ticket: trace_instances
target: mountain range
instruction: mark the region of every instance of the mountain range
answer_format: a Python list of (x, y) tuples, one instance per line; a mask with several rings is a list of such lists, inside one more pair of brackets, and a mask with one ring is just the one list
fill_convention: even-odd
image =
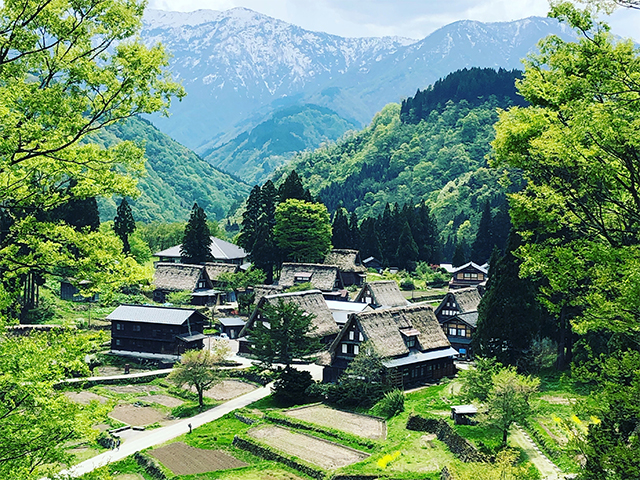
[(457, 69), (474, 66), (519, 68), (521, 59), (531, 52), (540, 38), (552, 33), (567, 38), (574, 35), (567, 27), (552, 19), (534, 17), (506, 23), (485, 23), (473, 21), (459, 21), (443, 27), (421, 40), (393, 37), (369, 38), (346, 38), (319, 32), (313, 32), (244, 8), (235, 8), (227, 11), (200, 10), (188, 13), (147, 10), (143, 20), (142, 38), (148, 45), (161, 41), (172, 55), (171, 68), (174, 76), (183, 83), (188, 95), (182, 102), (174, 102), (169, 118), (153, 117), (152, 121), (161, 130), (200, 154), (232, 141), (237, 135), (251, 130), (281, 108), (297, 105), (312, 104), (329, 108), (352, 124), (360, 127), (369, 123), (375, 113), (388, 103), (396, 102)]

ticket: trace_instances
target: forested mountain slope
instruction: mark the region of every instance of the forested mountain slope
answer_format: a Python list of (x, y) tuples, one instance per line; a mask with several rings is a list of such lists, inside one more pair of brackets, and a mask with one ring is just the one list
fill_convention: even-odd
[[(522, 101), (516, 95), (513, 81), (518, 73), (504, 71), (494, 72), (499, 95), (480, 96), (456, 101), (453, 84), (470, 83), (487, 75), (485, 69), (472, 69), (454, 73), (447, 77), (430, 91), (438, 92), (438, 98), (431, 98), (432, 109), (421, 113), (418, 123), (403, 121), (401, 117), (401, 105), (389, 104), (376, 116), (371, 124), (361, 131), (347, 136), (335, 144), (296, 157), (282, 172), (295, 169), (314, 195), (318, 195), (331, 212), (343, 205), (348, 211), (355, 211), (359, 218), (381, 214), (387, 203), (415, 204), (422, 200), (428, 201), (447, 243), (459, 240), (472, 241), (485, 203), (489, 201), (495, 212), (505, 202), (505, 191), (499, 184), (500, 171), (487, 168), (487, 158), (494, 135), (493, 126), (497, 119), (497, 110)], [(414, 105), (426, 96), (420, 92), (417, 96), (404, 103)], [(504, 81), (512, 82), (509, 91), (504, 90)], [(282, 173), (275, 175), (276, 182)]]
[[(153, 221), (170, 222), (187, 220), (193, 203), (197, 201), (211, 219), (222, 219), (232, 206), (244, 200), (250, 190), (249, 186), (213, 167), (190, 150), (161, 132), (149, 122), (140, 118), (132, 118), (124, 122), (114, 125), (94, 136), (92, 141), (106, 146), (125, 140), (145, 143), (146, 173), (139, 181), (138, 185), (141, 195), (130, 203), (136, 221), (149, 222)], [(106, 220), (115, 218), (116, 204), (114, 199), (101, 199), (100, 204), (101, 217)]]
[(250, 185), (263, 183), (271, 172), (289, 160), (295, 152), (317, 148), (324, 142), (337, 140), (349, 129), (355, 128), (354, 124), (341, 117), (335, 112), (329, 109), (315, 105), (304, 105), (291, 107), (280, 110), (250, 131), (243, 133), (229, 142), (219, 147), (203, 151), (202, 157), (216, 167), (238, 176)]

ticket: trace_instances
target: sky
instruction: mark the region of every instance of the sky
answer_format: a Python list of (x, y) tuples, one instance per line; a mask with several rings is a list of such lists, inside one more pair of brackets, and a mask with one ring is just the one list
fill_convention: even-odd
[[(467, 19), (485, 22), (508, 21), (534, 16), (546, 16), (548, 9), (548, 0), (270, 0), (149, 0), (149, 8), (187, 12), (201, 9), (224, 10), (236, 7), (244, 7), (313, 31), (320, 31), (347, 37), (382, 36), (399, 36), (422, 39), (437, 29), (458, 20)], [(623, 37), (630, 37), (640, 44), (640, 11), (621, 8), (605, 19), (611, 25), (613, 33)]]

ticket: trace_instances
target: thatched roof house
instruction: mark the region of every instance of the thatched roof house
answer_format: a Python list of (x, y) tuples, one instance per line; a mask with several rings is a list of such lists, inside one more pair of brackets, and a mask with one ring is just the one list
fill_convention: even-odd
[(324, 381), (335, 381), (360, 351), (360, 345), (365, 342), (379, 354), (398, 386), (403, 387), (413, 384), (422, 383), (454, 374), (453, 357), (457, 354), (444, 334), (430, 305), (421, 304), (352, 314), (346, 324), (329, 349), (330, 361), (326, 362), (323, 374)]
[(292, 303), (308, 314), (313, 315), (313, 319), (312, 324), (315, 328), (311, 335), (320, 338), (324, 344), (329, 344), (339, 332), (339, 328), (334, 320), (333, 316), (326, 303), (322, 294), (319, 290), (311, 290), (299, 292), (285, 293), (263, 296), (259, 301), (257, 305), (242, 331), (240, 332), (239, 337), (244, 337), (244, 340), (240, 342), (240, 353), (249, 353), (249, 349), (248, 345), (250, 333), (256, 321), (263, 321), (262, 310), (265, 304), (276, 305), (280, 301), (287, 303)]
[(346, 249), (332, 249), (326, 256), (324, 260), (324, 264), (329, 265), (334, 265), (338, 267), (343, 285), (346, 286), (354, 285), (361, 286), (364, 282), (366, 278), (366, 269), (362, 263), (358, 250)]
[(436, 316), (444, 332), (452, 344), (459, 352), (462, 357), (469, 358), (472, 356), (471, 345), (472, 336), (476, 329), (478, 317), (478, 307), (481, 300), (481, 296), (477, 287), (472, 287), (456, 290), (450, 290), (435, 311)]
[(257, 285), (253, 287), (253, 291), (255, 295), (254, 302), (257, 305), (261, 298), (265, 296), (278, 294), (284, 292), (284, 287), (277, 285)]
[(207, 273), (209, 278), (213, 283), (215, 285), (218, 278), (222, 273), (229, 273), (233, 274), (239, 272), (239, 267), (237, 264), (217, 263), (212, 263), (208, 262), (204, 264)]
[(283, 263), (278, 285), (286, 289), (298, 284), (310, 282), (313, 288), (326, 292), (342, 289), (343, 285), (339, 273), (338, 267), (334, 265), (291, 263)]
[(154, 275), (154, 283), (156, 290), (161, 290), (165, 292), (182, 291), (182, 290), (193, 291), (197, 289), (208, 289), (212, 288), (211, 280), (208, 276), (205, 266), (201, 265), (180, 264), (163, 262), (156, 264)]
[(354, 301), (357, 302), (370, 304), (374, 308), (389, 308), (409, 305), (409, 303), (400, 290), (396, 282), (392, 280), (387, 281), (379, 281), (366, 283)]

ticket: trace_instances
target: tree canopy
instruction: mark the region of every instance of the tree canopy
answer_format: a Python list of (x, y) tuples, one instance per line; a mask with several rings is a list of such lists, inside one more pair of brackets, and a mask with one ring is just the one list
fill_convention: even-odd
[(203, 209), (194, 203), (190, 217), (185, 228), (180, 250), (182, 263), (191, 264), (199, 264), (214, 260), (211, 251), (211, 243), (212, 245), (211, 234), (207, 222), (207, 216)]

